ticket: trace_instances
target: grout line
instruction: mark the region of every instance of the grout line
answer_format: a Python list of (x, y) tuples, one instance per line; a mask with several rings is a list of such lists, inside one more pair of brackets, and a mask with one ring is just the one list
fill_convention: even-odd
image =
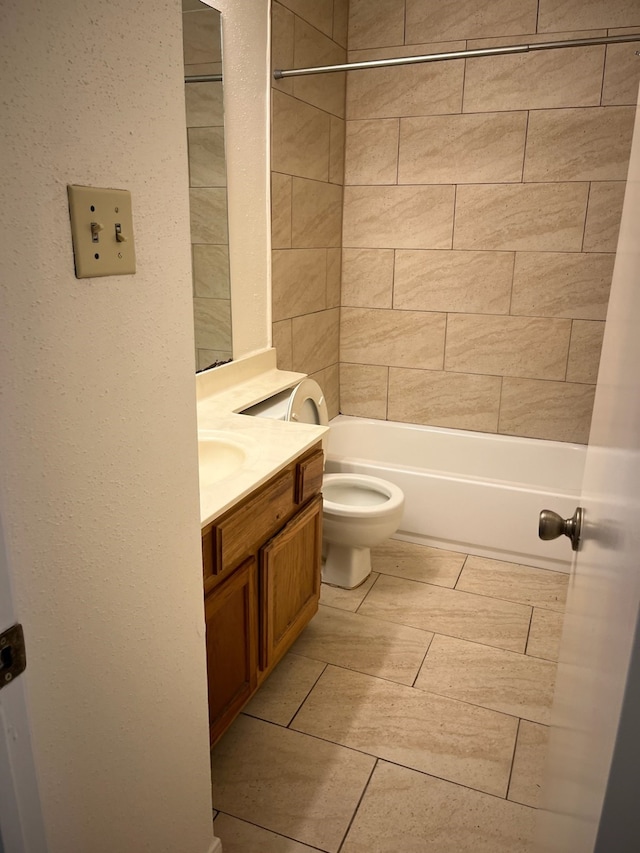
[(602, 70), (601, 90), (600, 93), (599, 105), (603, 107), (604, 87), (608, 53), (608, 49), (609, 45), (603, 45), (604, 49), (603, 65)]
[(498, 405), (496, 431), (497, 434), (500, 434), (500, 424), (502, 413), (502, 400), (503, 396), (504, 384), (505, 377), (501, 375), (500, 380), (500, 388), (498, 401)]
[(380, 759), (376, 757), (372, 768), (352, 816), (346, 829), (341, 843), (338, 849), (338, 853), (342, 850), (347, 837), (366, 793), (372, 778), (374, 772)]
[[(315, 734), (295, 729), (288, 730), (324, 743), (328, 743), (349, 751), (374, 758), (376, 762), (381, 761), (433, 778), (496, 798), (504, 801), (504, 797), (455, 781), (451, 779), (428, 772), (373, 753), (356, 747), (346, 745)], [(418, 691), (424, 694), (429, 694), (472, 707), (477, 708), (517, 720), (521, 719), (530, 722), (545, 726), (549, 729), (549, 724), (525, 718), (477, 705), (450, 697), (428, 691)], [(277, 725), (268, 723), (268, 721), (261, 721), (271, 725)]]
[[(414, 625), (403, 622), (394, 621), (378, 616), (373, 617), (369, 616), (368, 618), (375, 618), (382, 622), (395, 625), (400, 625), (406, 627), (429, 632), (442, 636), (491, 649), (516, 655), (520, 657), (527, 657), (526, 653), (501, 646), (492, 645), (487, 642), (482, 642), (453, 634), (449, 634), (442, 630), (436, 631), (423, 626), (418, 628)], [(526, 648), (526, 636), (525, 639), (525, 644), (522, 648)], [(534, 607), (528, 606), (532, 611)], [(357, 614), (367, 616), (369, 614)], [(531, 615), (528, 623), (531, 623)]]
[(448, 323), (449, 311), (444, 314), (445, 321), (443, 343), (442, 361), (442, 365), (440, 369), (444, 372), (446, 371), (446, 361), (447, 345)]
[[(426, 581), (422, 581), (400, 575), (396, 575), (391, 573), (378, 570), (378, 574), (393, 577), (397, 579), (439, 588), (440, 589), (446, 589), (467, 595), (477, 596), (484, 599), (488, 598), (494, 600), (517, 605), (521, 607), (537, 607), (554, 612), (565, 613), (565, 607), (561, 610), (548, 606), (536, 604), (531, 604), (523, 601), (475, 591), (473, 592), (458, 588), (457, 585), (460, 579), (460, 574), (456, 582), (456, 586), (451, 587), (433, 583)], [(539, 569), (539, 571), (547, 571), (556, 574), (564, 575), (564, 572), (559, 572), (549, 569)], [(464, 565), (466, 565), (466, 559)]]
[(531, 608), (531, 612), (528, 629), (527, 630), (527, 634), (525, 643), (524, 652), (523, 654), (526, 656), (526, 650), (528, 645), (530, 634), (533, 616), (534, 607), (532, 606)]
[(519, 718), (516, 729), (516, 735), (514, 741), (513, 754), (512, 756), (510, 769), (505, 796), (505, 800), (508, 800), (509, 791), (512, 779), (518, 740), (520, 730), (521, 718)]
[[(497, 799), (504, 802), (506, 798), (481, 789), (472, 787), (459, 782), (455, 782), (450, 779), (421, 770), (415, 768), (400, 764), (396, 761), (384, 758), (379, 760), (392, 765), (406, 769), (424, 776), (446, 782), (452, 785)], [(515, 801), (509, 801), (507, 802), (515, 803)], [(527, 805), (518, 803), (517, 805)], [(527, 806), (532, 809), (535, 807)]]
[[(382, 676), (367, 673), (338, 664), (331, 663), (326, 665), (343, 672), (353, 673), (390, 685), (411, 690), (422, 696), (436, 696), (464, 706), (482, 709), (502, 716), (516, 719), (520, 718), (543, 725), (549, 725), (549, 723), (542, 723), (538, 720), (531, 720), (520, 713), (512, 713), (460, 698), (432, 689), (423, 688), (391, 680)], [(254, 718), (282, 729), (286, 729), (311, 736), (324, 741), (344, 746), (343, 744), (320, 735), (314, 734), (291, 727), (291, 722), (288, 727), (259, 717)], [(525, 655), (519, 653), (515, 653), (525, 658), (554, 664), (557, 670), (557, 662)], [(434, 636), (430, 642), (426, 658), (436, 636), (448, 636), (434, 631)], [(347, 748), (367, 754), (372, 754), (356, 747), (348, 746)], [(255, 716), (242, 711), (247, 716)], [(475, 645), (483, 645), (485, 644), (473, 643)]]
[(395, 298), (396, 269), (397, 259), (397, 254), (398, 248), (391, 249), (393, 253), (392, 276), (391, 301), (391, 309), (396, 311)]
[[(467, 62), (467, 58), (462, 59), (463, 69), (463, 74), (462, 79), (461, 94), (459, 115), (465, 115), (464, 107), (465, 97), (466, 80)], [(468, 38), (465, 42), (465, 50), (469, 50), (468, 45), (469, 41)]]
[(525, 183), (525, 172), (526, 158), (529, 139), (528, 136), (530, 120), (530, 116), (531, 110), (527, 110), (527, 115), (525, 125), (525, 134), (524, 139), (523, 154), (521, 174), (521, 179), (520, 183), (523, 184)]
[(390, 366), (386, 366), (386, 390), (385, 413), (385, 419), (389, 419), (389, 407), (390, 385)]
[(512, 713), (501, 710), (495, 708), (461, 699), (447, 694), (438, 692), (434, 690), (427, 690), (418, 687), (412, 689), (425, 694), (435, 696), (470, 707), (487, 711), (491, 713), (514, 719), (521, 719), (530, 722), (549, 727), (551, 722), (543, 723), (538, 720), (523, 716), (521, 712), (516, 713)]
[(519, 315), (513, 315), (512, 312), (513, 294), (515, 279), (515, 275), (516, 261), (517, 251), (513, 251), (512, 263), (511, 282), (510, 291), (509, 306), (508, 311), (506, 316), (521, 316)]
[(574, 327), (575, 320), (573, 317), (570, 321), (570, 333), (565, 363), (564, 382), (570, 381), (568, 379), (568, 371), (570, 354), (573, 341)]
[(451, 245), (448, 251), (454, 251), (455, 247), (455, 233), (457, 214), (457, 196), (458, 184), (453, 184), (454, 193), (453, 202), (453, 209), (451, 239)]
[(426, 650), (419, 667), (418, 668), (416, 675), (411, 685), (412, 688), (415, 688), (416, 683), (421, 672), (425, 662), (434, 639), (436, 635), (434, 634), (429, 642)]
[[(218, 815), (222, 815), (230, 817), (241, 822), (269, 832), (279, 837), (292, 841), (297, 844), (303, 844), (311, 850), (319, 851), (319, 853), (327, 853), (323, 849), (311, 844), (308, 842), (297, 839), (292, 836), (285, 835), (261, 824), (237, 816), (229, 812), (218, 810)], [(224, 838), (220, 840), (224, 842)]]
[(457, 585), (460, 579), (465, 566), (468, 560), (470, 555), (467, 554), (464, 559), (457, 576), (456, 580), (452, 589), (457, 589)]
[(359, 604), (355, 611), (351, 611), (358, 614), (360, 608), (371, 592), (371, 591), (376, 585), (381, 574), (376, 572), (377, 576), (366, 593), (362, 600)]
[(590, 180), (587, 194), (587, 198), (585, 207), (585, 211), (583, 227), (583, 234), (581, 246), (580, 253), (584, 253), (586, 252), (585, 248), (586, 230), (590, 200), (593, 183), (594, 182)]
[(289, 728), (313, 691), (327, 668), (329, 664), (323, 661), (317, 661), (325, 664), (310, 688), (298, 706), (296, 710), (285, 727)]

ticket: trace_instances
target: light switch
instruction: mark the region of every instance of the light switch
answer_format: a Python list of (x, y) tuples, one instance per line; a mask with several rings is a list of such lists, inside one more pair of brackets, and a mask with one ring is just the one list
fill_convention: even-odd
[(135, 251), (132, 218), (131, 195), (128, 190), (96, 188), (69, 184), (68, 191), (76, 277), (81, 278), (128, 274), (135, 273)]

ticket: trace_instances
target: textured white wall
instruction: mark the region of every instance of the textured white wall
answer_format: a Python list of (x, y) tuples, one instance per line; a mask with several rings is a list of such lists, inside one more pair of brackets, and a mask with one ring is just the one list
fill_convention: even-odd
[[(203, 612), (200, 556), (186, 155), (179, 0), (64, 0), (1, 0), (0, 45), (3, 84), (0, 105), (0, 197), (0, 505), (17, 617), (23, 622), (28, 645), (26, 680), (47, 838), (52, 853), (142, 853), (205, 853), (212, 841), (209, 781)], [(131, 189), (138, 268), (136, 276), (81, 280), (74, 277), (66, 191), (67, 182)]]

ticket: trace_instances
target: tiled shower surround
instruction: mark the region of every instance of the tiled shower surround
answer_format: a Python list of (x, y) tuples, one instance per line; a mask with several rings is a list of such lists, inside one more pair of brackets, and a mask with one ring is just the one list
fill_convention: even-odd
[[(338, 413), (341, 240), (344, 169), (345, 107), (345, 74), (336, 74), (272, 82), (272, 157), (273, 337), (280, 368), (303, 371), (317, 379), (324, 389), (331, 417)], [(285, 0), (272, 3), (272, 63), (274, 68), (298, 67), (302, 64), (326, 64), (346, 61), (348, 0)]]
[[(274, 335), (285, 365), (314, 374), (323, 369), (335, 401), (337, 297), (340, 293), (340, 410), (346, 414), (567, 441), (587, 441), (623, 195), (640, 70), (633, 43), (350, 72), (346, 85), (345, 157), (342, 240), (337, 237), (340, 214), (340, 74), (276, 83), (273, 114), (274, 222)], [(640, 5), (634, 0), (351, 0), (349, 6), (348, 61), (560, 39), (580, 38), (640, 30)], [(329, 18), (342, 21), (345, 3), (288, 1), (274, 4), (274, 65), (288, 67), (340, 61), (341, 34), (329, 49)], [(341, 283), (334, 267), (342, 247)], [(310, 10), (325, 21), (302, 20)]]

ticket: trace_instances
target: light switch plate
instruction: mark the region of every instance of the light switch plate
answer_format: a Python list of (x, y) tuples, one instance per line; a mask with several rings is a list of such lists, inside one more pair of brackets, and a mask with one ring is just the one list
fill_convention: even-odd
[(80, 278), (132, 274), (136, 272), (131, 200), (131, 194), (128, 190), (96, 188), (69, 184), (68, 192), (76, 276)]

